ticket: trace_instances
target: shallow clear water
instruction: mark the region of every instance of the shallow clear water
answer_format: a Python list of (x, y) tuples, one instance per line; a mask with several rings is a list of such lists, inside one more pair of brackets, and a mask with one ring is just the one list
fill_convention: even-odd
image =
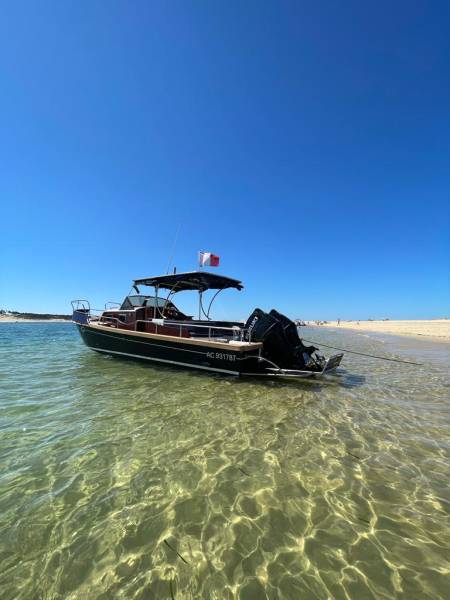
[(72, 324), (0, 324), (0, 599), (177, 599), (420, 598), (450, 598), (450, 347), (388, 338), (379, 339), (340, 331), (302, 329), (303, 336), (365, 352), (426, 360), (422, 368), (346, 355), (341, 373), (326, 382), (255, 382), (153, 366), (99, 356), (83, 346)]

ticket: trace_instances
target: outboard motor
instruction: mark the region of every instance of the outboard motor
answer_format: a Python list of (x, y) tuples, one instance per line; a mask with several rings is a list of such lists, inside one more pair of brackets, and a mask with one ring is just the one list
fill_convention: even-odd
[(288, 342), (295, 346), (301, 344), (301, 340), (299, 339), (297, 328), (294, 322), (284, 315), (280, 313), (274, 309), (272, 309), (269, 314), (280, 322), (282, 326)]
[(305, 346), (298, 334), (297, 327), (294, 322), (284, 315), (273, 309), (272, 309), (269, 314), (278, 320), (281, 324), (288, 342), (295, 348), (295, 354), (298, 362), (304, 366), (308, 365), (311, 361), (315, 361), (313, 354), (318, 348), (311, 346)]
[(316, 362), (312, 355), (316, 349), (312, 346), (308, 347), (304, 346), (298, 335), (297, 329), (294, 323), (288, 318), (274, 310), (269, 313), (266, 313), (257, 307), (253, 312), (248, 319), (245, 325), (247, 332), (247, 341), (263, 342), (264, 356), (282, 368), (289, 369), (299, 369), (310, 368), (316, 366)]
[(247, 336), (249, 341), (260, 342), (264, 342), (264, 354), (268, 359), (273, 361), (277, 364), (291, 365), (293, 356), (292, 347), (287, 340), (280, 322), (269, 314), (258, 308), (253, 311), (244, 328), (248, 330)]

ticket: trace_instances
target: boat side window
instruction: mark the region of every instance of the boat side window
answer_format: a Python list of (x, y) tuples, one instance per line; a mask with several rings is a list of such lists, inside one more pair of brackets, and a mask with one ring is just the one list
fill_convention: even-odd
[(121, 306), (121, 310), (128, 310), (141, 307), (146, 306), (146, 302), (151, 298), (150, 296), (140, 295), (130, 295), (126, 297)]
[[(132, 310), (138, 308), (145, 308), (150, 309), (151, 319), (156, 312), (158, 317), (161, 316), (160, 313), (164, 308), (164, 315), (168, 318), (188, 318), (169, 300), (167, 303), (166, 298), (153, 296), (139, 295), (130, 295), (125, 298), (119, 310)], [(156, 310), (157, 307), (160, 310)]]
[(163, 298), (157, 298), (152, 296), (148, 296), (147, 295), (146, 300), (144, 305), (148, 307), (154, 307), (157, 305), (158, 307), (163, 308), (165, 304), (165, 299)]

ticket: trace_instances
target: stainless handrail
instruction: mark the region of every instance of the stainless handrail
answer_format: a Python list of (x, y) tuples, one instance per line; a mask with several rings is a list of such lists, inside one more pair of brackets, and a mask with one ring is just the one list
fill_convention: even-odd
[[(212, 335), (213, 330), (225, 331), (232, 332), (234, 340), (243, 341), (244, 335), (248, 330), (237, 326), (223, 327), (224, 326), (205, 325), (186, 322), (168, 321), (160, 323), (155, 319), (139, 319), (134, 322), (134, 329), (136, 332), (138, 323), (147, 323), (153, 325), (155, 328), (155, 333), (158, 333), (158, 327), (162, 326), (178, 328), (180, 338), (182, 335), (183, 328), (196, 329), (208, 329), (208, 340), (215, 339)], [(121, 325), (126, 325), (127, 323), (116, 317), (102, 314), (99, 318), (99, 323), (109, 324), (114, 326), (119, 329)]]
[(171, 325), (176, 325), (180, 324), (184, 326), (187, 326), (201, 328), (215, 329), (226, 330), (236, 331), (237, 330), (241, 331), (245, 331), (244, 329), (237, 326), (225, 327), (218, 326), (212, 325), (203, 325), (195, 323), (183, 322), (179, 323), (176, 321), (168, 321), (164, 324)]
[[(124, 322), (117, 318), (112, 316), (105, 316), (101, 315), (99, 318), (99, 322), (101, 323), (103, 321), (108, 322), (115, 321), (118, 323), (125, 324)], [(116, 323), (116, 328), (118, 328), (118, 326)]]
[(88, 300), (84, 299), (76, 299), (71, 301), (71, 303), (73, 311), (84, 310), (90, 311), (90, 304)]
[[(243, 328), (237, 326), (225, 327), (212, 325), (208, 324), (209, 325), (203, 325), (194, 323), (190, 324), (185, 322), (180, 324), (179, 323), (180, 327), (203, 328), (208, 329), (208, 339), (212, 338), (211, 337), (211, 330), (217, 330), (230, 331), (234, 334), (239, 333), (240, 342), (242, 341), (243, 335), (247, 330)], [(177, 325), (177, 321), (173, 322), (167, 322), (167, 325)]]
[[(186, 322), (169, 321), (163, 323), (162, 326), (173, 327), (178, 327), (180, 338), (181, 336), (183, 328), (187, 328), (196, 329), (194, 328), (208, 329), (208, 340), (212, 339), (211, 332), (212, 330), (216, 330), (227, 331), (232, 332), (234, 338), (234, 334), (239, 333), (239, 340), (242, 341), (243, 337), (246, 330), (237, 326), (227, 327), (208, 325), (193, 324)], [(155, 326), (155, 333), (158, 333), (158, 326), (161, 326), (161, 323), (156, 322), (153, 320), (146, 320), (140, 319), (135, 321), (135, 330), (137, 330), (137, 323), (147, 323), (151, 324)]]
[(112, 309), (107, 307), (109, 306), (106, 305), (115, 305), (120, 308), (120, 307), (122, 304), (123, 303), (112, 301), (107, 301), (104, 306), (104, 310), (108, 310)]

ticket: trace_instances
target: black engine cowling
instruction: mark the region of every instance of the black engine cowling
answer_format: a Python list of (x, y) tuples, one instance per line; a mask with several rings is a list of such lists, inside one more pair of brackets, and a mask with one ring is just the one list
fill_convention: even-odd
[(316, 364), (313, 354), (317, 349), (312, 346), (305, 346), (299, 337), (295, 323), (285, 316), (273, 309), (268, 314), (257, 307), (248, 319), (245, 325), (247, 332), (247, 341), (263, 342), (263, 355), (268, 359), (280, 367), (287, 369), (301, 369), (314, 367)]

